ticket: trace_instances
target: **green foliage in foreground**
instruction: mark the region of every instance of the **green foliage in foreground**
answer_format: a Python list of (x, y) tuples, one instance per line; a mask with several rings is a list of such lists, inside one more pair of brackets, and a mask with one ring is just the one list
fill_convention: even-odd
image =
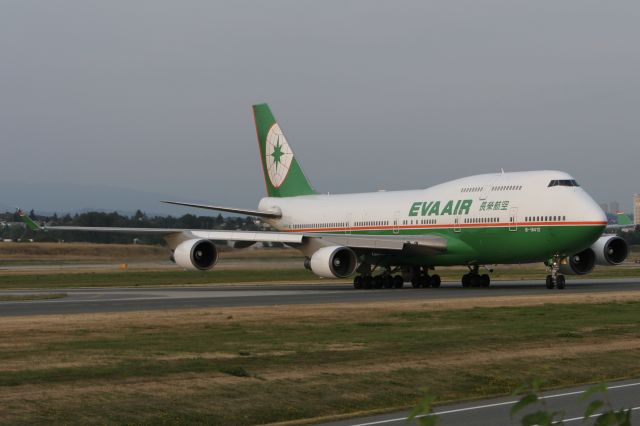
[[(520, 413), (525, 412), (520, 418), (520, 425), (525, 426), (542, 426), (563, 425), (565, 420), (565, 413), (561, 411), (551, 411), (545, 398), (539, 396), (541, 389), (542, 381), (534, 380), (529, 384), (525, 384), (516, 389), (512, 395), (521, 397), (510, 409), (511, 420)], [(606, 384), (596, 384), (585, 390), (580, 397), (580, 401), (589, 401), (583, 415), (583, 423), (593, 418), (595, 426), (631, 426), (631, 409), (623, 409), (615, 410), (608, 396), (608, 389)], [(433, 408), (433, 403), (436, 398), (425, 389), (425, 395), (412, 411), (409, 416), (409, 421), (417, 421), (420, 426), (436, 426), (439, 419)], [(594, 396), (599, 396), (599, 398), (590, 399)]]

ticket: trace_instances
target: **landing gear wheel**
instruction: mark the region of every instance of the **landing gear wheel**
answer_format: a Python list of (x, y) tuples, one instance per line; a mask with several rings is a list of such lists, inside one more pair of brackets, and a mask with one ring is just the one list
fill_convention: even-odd
[(420, 287), (423, 288), (428, 288), (430, 285), (430, 277), (427, 275), (422, 275), (419, 280)]
[(404, 280), (401, 275), (396, 275), (393, 279), (393, 283), (395, 288), (402, 288), (404, 285)]
[(420, 282), (420, 278), (416, 276), (411, 278), (411, 283), (413, 288), (419, 288), (421, 283)]
[(373, 280), (371, 276), (367, 276), (363, 277), (363, 287), (366, 289), (371, 289), (373, 285)]
[(546, 288), (548, 289), (552, 289), (556, 286), (555, 285), (553, 281), (553, 277), (551, 275), (547, 275), (546, 280)]
[(561, 289), (559, 290), (565, 289), (566, 283), (564, 275), (557, 275), (556, 280), (556, 285), (557, 289)]
[(473, 287), (478, 287), (480, 284), (481, 283), (480, 276), (473, 274), (470, 277), (470, 286)]
[(384, 275), (382, 278), (384, 288), (387, 289), (393, 288), (394, 282), (394, 278), (390, 275)]
[(470, 287), (471, 283), (471, 279), (470, 274), (464, 274), (461, 281), (462, 283), (462, 287), (466, 288)]
[(435, 274), (430, 277), (430, 283), (431, 287), (435, 288), (439, 288), (441, 285), (441, 278), (439, 275)]
[(480, 279), (480, 284), (481, 286), (486, 288), (490, 286), (490, 278), (488, 274), (484, 274), (479, 277)]
[(383, 284), (382, 276), (378, 275), (374, 277), (373, 278), (373, 286), (375, 289), (379, 289), (382, 288)]
[(354, 279), (353, 284), (355, 289), (362, 289), (364, 284), (363, 281), (364, 281), (362, 276), (356, 276)]

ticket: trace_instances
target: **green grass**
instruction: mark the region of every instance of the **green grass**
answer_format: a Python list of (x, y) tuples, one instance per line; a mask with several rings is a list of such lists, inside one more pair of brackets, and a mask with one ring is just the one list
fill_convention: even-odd
[[(63, 336), (29, 325), (30, 335), (6, 333), (5, 339), (18, 339), (27, 345), (0, 351), (0, 365), (22, 365), (5, 371), (0, 366), (0, 397), (11, 395), (15, 389), (29, 389), (39, 397), (21, 399), (13, 405), (0, 399), (0, 410), (13, 423), (82, 423), (89, 419), (98, 423), (181, 423), (254, 424), (407, 406), (418, 400), (422, 386), (429, 386), (441, 402), (508, 393), (533, 376), (547, 380), (547, 385), (554, 387), (640, 375), (640, 352), (636, 347), (625, 350), (607, 348), (608, 342), (640, 340), (640, 302), (616, 303), (532, 306), (435, 311), (414, 308), (391, 311), (327, 308), (330, 312), (293, 314), (264, 321), (254, 318), (243, 320), (241, 311), (230, 317), (223, 309), (217, 316), (198, 314), (161, 323), (141, 319), (110, 326), (99, 320), (62, 325)], [(111, 389), (105, 394), (95, 390), (70, 399), (60, 395), (89, 385)], [(599, 346), (600, 351), (574, 354), (564, 348), (583, 343)], [(144, 386), (129, 388), (132, 383), (165, 384), (162, 392)], [(530, 348), (558, 348), (544, 355), (527, 355)], [(50, 365), (50, 359), (69, 361), (70, 366)], [(520, 356), (496, 358), (520, 349)], [(193, 382), (186, 392), (185, 376)], [(232, 381), (215, 379), (221, 374)], [(36, 364), (20, 360), (39, 360)], [(375, 371), (376, 366), (388, 367)]]

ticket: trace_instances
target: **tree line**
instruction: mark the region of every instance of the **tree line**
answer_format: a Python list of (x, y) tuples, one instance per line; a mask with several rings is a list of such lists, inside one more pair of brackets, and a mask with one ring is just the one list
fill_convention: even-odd
[[(88, 212), (58, 216), (54, 214), (50, 216), (36, 213), (32, 210), (29, 215), (39, 225), (54, 226), (118, 227), (135, 228), (161, 228), (219, 230), (242, 230), (251, 231), (264, 230), (267, 225), (250, 217), (225, 217), (220, 214), (216, 216), (199, 216), (191, 214), (186, 214), (179, 217), (170, 216), (149, 216), (139, 210), (132, 215), (124, 215), (117, 212)], [(60, 241), (75, 242), (108, 243), (128, 243), (137, 242), (147, 244), (161, 244), (163, 240), (160, 236), (68, 231), (63, 232), (50, 230), (42, 231), (31, 231), (23, 225), (19, 216), (14, 212), (0, 213), (0, 237), (5, 240), (21, 241), (54, 242)]]

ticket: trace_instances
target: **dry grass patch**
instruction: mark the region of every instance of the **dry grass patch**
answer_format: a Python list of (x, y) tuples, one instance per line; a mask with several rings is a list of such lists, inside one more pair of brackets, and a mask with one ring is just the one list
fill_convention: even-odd
[(539, 296), (494, 297), (445, 300), (384, 302), (349, 304), (182, 310), (2, 318), (0, 334), (17, 345), (0, 346), (0, 410), (6, 423), (39, 423), (47, 422), (259, 424), (405, 406), (420, 397), (419, 388), (427, 384), (444, 400), (474, 398), (508, 392), (529, 377), (547, 378), (551, 387), (640, 375), (640, 292), (622, 292), (593, 295), (554, 292)]

